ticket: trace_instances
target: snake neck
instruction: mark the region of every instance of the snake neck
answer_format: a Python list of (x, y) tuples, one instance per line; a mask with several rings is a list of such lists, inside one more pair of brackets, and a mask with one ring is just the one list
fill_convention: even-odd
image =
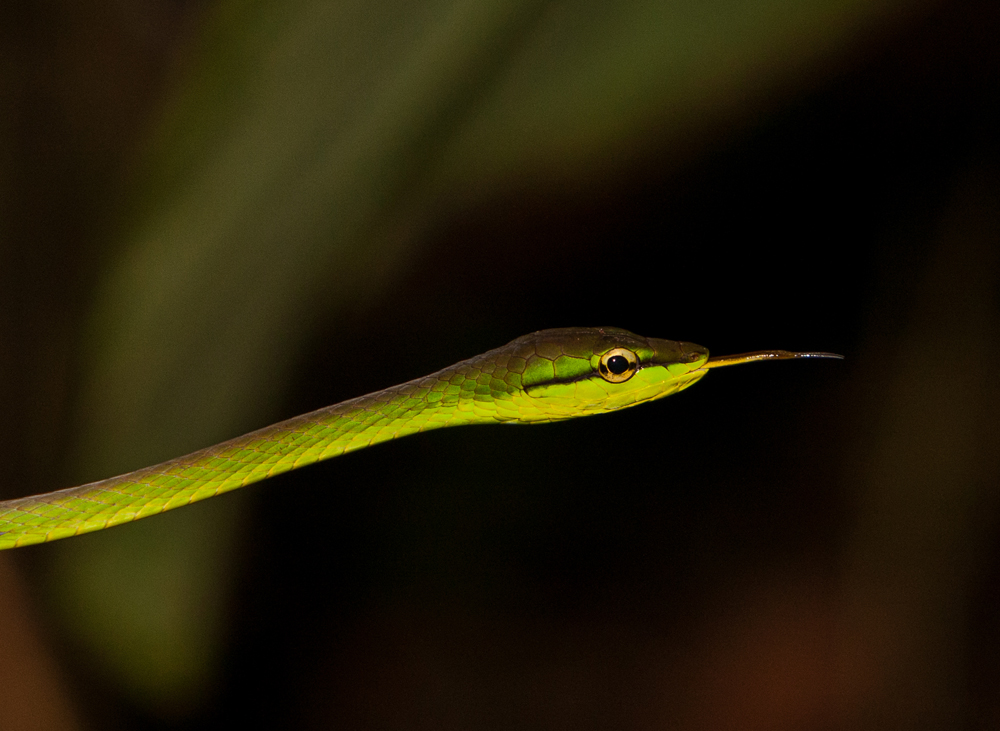
[(282, 423), (298, 432), (322, 431), (328, 443), (317, 458), (322, 459), (412, 434), (448, 426), (482, 423), (501, 423), (522, 419), (525, 406), (519, 382), (492, 359), (474, 358), (428, 376), (300, 416)]

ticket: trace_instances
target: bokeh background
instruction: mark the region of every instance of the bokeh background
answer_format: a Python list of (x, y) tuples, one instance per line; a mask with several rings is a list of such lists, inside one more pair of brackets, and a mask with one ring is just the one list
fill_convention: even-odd
[(129, 527), (0, 555), (0, 729), (685, 729), (990, 729), (1000, 727), (1000, 514), (998, 252), (1000, 241), (1000, 4), (987, 0), (631, 0), (623, 3), (462, 0), (257, 0), (5, 0), (0, 6), (0, 457), (3, 498), (56, 489), (154, 463), (311, 409), (413, 378), (546, 326), (605, 325), (703, 344), (718, 354), (773, 347), (841, 351), (848, 359), (727, 369), (667, 401), (604, 417), (537, 427), (442, 430), (369, 449)]

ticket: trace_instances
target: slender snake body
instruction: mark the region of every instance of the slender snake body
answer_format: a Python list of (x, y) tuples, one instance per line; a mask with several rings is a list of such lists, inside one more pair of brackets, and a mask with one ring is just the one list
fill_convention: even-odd
[(754, 360), (811, 357), (838, 357), (831, 354), (769, 351), (711, 359), (706, 349), (694, 344), (641, 337), (617, 328), (568, 328), (536, 332), (427, 376), (296, 417), (166, 462), (81, 486), (0, 502), (0, 550), (88, 533), (157, 514), (242, 487), (292, 469), (417, 432), (463, 424), (549, 422), (622, 409), (673, 394), (697, 382), (711, 368)]

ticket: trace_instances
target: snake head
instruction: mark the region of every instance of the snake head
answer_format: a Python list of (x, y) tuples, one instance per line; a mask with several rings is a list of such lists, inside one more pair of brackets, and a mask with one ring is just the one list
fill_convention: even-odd
[(706, 371), (700, 369), (709, 357), (704, 347), (690, 343), (642, 337), (618, 328), (603, 327), (544, 330), (519, 338), (508, 345), (512, 366), (517, 367), (523, 362), (520, 391), (512, 396), (518, 403), (518, 421), (551, 421), (616, 410), (664, 397), (682, 390), (700, 379)]

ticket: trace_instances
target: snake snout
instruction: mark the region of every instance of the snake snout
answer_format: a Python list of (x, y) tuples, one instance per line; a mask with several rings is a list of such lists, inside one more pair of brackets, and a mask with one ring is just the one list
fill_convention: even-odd
[(695, 343), (663, 340), (650, 340), (650, 344), (654, 347), (655, 354), (653, 361), (659, 364), (666, 365), (679, 363), (684, 364), (698, 363), (708, 358), (709, 353), (707, 349)]

